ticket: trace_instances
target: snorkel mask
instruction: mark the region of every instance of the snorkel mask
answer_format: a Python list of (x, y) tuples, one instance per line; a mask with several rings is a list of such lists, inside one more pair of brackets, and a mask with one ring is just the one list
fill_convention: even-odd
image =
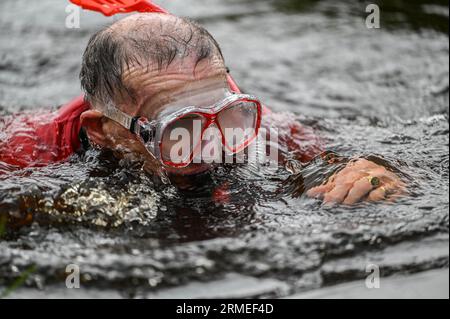
[[(123, 112), (112, 104), (108, 105), (104, 113), (106, 117), (118, 123), (137, 136), (148, 152), (165, 166), (179, 168), (188, 166), (202, 150), (202, 143), (205, 139), (205, 132), (214, 125), (220, 133), (222, 145), (228, 154), (235, 154), (246, 148), (257, 136), (261, 123), (262, 107), (260, 102), (255, 96), (232, 92), (224, 90), (223, 98), (208, 106), (203, 103), (183, 105), (178, 102), (176, 107), (169, 105), (164, 106), (159, 114), (152, 119), (142, 116), (131, 116)], [(195, 93), (191, 93), (188, 100), (195, 101)], [(209, 93), (207, 91), (200, 94), (204, 95)]]

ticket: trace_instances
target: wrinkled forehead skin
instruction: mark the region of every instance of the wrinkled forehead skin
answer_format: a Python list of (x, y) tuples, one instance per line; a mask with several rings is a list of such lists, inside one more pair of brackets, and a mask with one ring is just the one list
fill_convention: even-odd
[[(169, 109), (175, 111), (180, 108), (200, 103), (204, 106), (213, 104), (227, 95), (228, 89), (226, 68), (220, 54), (214, 54), (209, 58), (198, 61), (195, 56), (183, 52), (176, 56), (171, 64), (161, 69), (150, 61), (130, 61), (122, 74), (123, 83), (134, 93), (134, 99), (123, 93), (117, 102), (117, 107), (128, 114), (135, 116), (144, 116), (150, 119), (158, 118), (161, 114), (168, 113)], [(163, 28), (166, 23), (171, 25), (170, 32), (186, 33), (182, 28), (186, 27), (186, 23), (178, 23), (177, 17), (163, 14), (148, 14), (146, 15), (133, 15), (118, 22), (111, 27), (114, 32), (121, 32), (125, 35), (129, 32), (138, 32), (140, 28)]]

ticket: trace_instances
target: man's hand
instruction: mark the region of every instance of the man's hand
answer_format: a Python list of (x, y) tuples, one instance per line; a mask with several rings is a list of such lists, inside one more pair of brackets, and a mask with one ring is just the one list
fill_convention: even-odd
[(393, 200), (397, 197), (405, 193), (405, 185), (396, 174), (387, 170), (386, 168), (366, 159), (359, 159), (355, 161), (349, 162), (345, 168), (331, 176), (325, 184), (310, 189), (307, 193), (308, 196), (323, 199), (325, 203), (341, 203), (350, 205), (362, 201), (368, 201)]

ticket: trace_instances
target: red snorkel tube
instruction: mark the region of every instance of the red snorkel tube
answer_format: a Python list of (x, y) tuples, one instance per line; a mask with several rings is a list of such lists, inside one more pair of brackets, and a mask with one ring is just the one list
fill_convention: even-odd
[(74, 4), (84, 9), (100, 12), (106, 16), (111, 16), (115, 14), (121, 13), (140, 12), (145, 12), (164, 13), (169, 14), (169, 12), (163, 8), (147, 0), (69, 0)]

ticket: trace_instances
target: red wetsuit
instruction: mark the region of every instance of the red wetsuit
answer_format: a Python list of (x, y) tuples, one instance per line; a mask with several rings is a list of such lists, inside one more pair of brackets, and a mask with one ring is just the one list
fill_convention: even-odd
[(80, 114), (89, 108), (89, 104), (85, 102), (83, 96), (80, 96), (53, 113), (33, 113), (29, 112), (0, 118), (0, 162), (19, 167), (36, 166), (42, 166), (63, 160), (72, 154), (80, 148), (79, 132), (80, 132)]

